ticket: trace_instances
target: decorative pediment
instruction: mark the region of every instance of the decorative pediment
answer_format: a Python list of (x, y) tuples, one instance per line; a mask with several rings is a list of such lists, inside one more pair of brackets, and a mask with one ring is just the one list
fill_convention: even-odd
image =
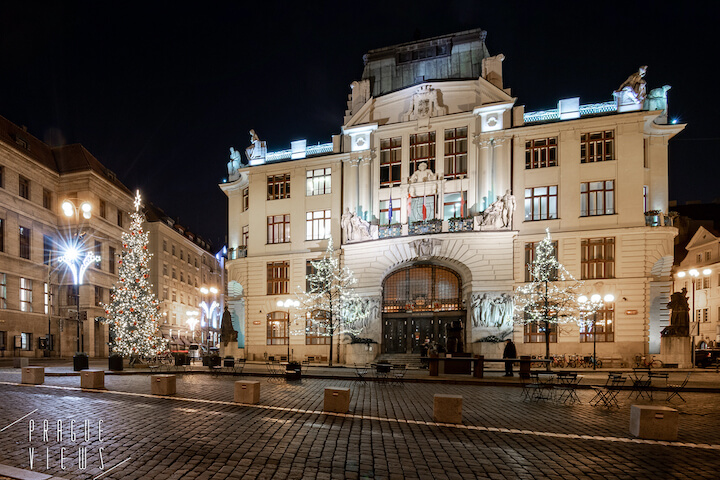
[(689, 251), (693, 250), (693, 249), (717, 243), (720, 239), (708, 230), (701, 226), (693, 236), (685, 248)]

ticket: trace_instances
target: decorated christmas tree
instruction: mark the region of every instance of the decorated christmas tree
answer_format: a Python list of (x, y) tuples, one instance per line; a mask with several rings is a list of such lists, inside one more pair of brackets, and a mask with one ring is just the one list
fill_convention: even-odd
[(546, 358), (550, 356), (549, 348), (551, 327), (560, 323), (579, 322), (581, 318), (578, 308), (578, 291), (583, 284), (573, 277), (557, 259), (554, 244), (547, 229), (547, 236), (537, 245), (533, 262), (529, 265), (532, 281), (517, 288), (515, 294), (515, 318), (517, 322), (525, 324), (537, 324), (544, 333), (546, 348)]
[(163, 339), (159, 327), (159, 306), (152, 289), (152, 285), (149, 281), (149, 261), (152, 255), (147, 251), (148, 233), (143, 231), (142, 226), (145, 218), (140, 209), (140, 195), (137, 191), (135, 202), (135, 211), (131, 215), (130, 231), (122, 234), (122, 253), (119, 262), (119, 279), (111, 291), (111, 303), (105, 306), (106, 319), (111, 331), (111, 352), (130, 357), (131, 363), (135, 363), (140, 357), (151, 357), (167, 351), (167, 341)]

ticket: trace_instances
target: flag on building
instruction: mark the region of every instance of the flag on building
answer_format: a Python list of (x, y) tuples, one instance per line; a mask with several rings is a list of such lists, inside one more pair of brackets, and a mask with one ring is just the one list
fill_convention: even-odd
[(423, 220), (424, 222), (427, 218), (427, 211), (425, 201), (425, 196), (423, 196), (423, 201), (422, 210)]
[(393, 212), (392, 199), (392, 190), (388, 205), (388, 225), (391, 225), (392, 223)]

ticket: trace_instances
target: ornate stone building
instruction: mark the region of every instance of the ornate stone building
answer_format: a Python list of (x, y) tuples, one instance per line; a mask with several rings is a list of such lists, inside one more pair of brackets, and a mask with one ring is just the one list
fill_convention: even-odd
[(425, 340), (447, 343), (448, 323), (460, 321), (465, 351), (499, 356), (499, 340), (513, 336), (520, 354), (544, 354), (544, 333), (540, 325), (513, 323), (513, 291), (528, 279), (527, 264), (532, 261), (535, 244), (550, 230), (559, 260), (583, 284), (587, 293), (614, 294), (616, 301), (599, 311), (596, 331), (572, 323), (550, 329), (552, 353), (589, 354), (595, 339), (600, 357), (627, 359), (640, 352), (658, 352), (662, 327), (667, 324), (675, 228), (644, 212), (668, 212), (668, 141), (685, 127), (667, 123), (666, 87), (645, 92), (644, 68), (629, 78), (605, 103), (581, 105), (578, 98), (561, 99), (556, 110), (526, 113), (502, 82), (503, 55), (490, 56), (485, 45), (485, 32), (480, 29), (369, 51), (361, 80), (352, 83), (341, 132), (332, 143), (310, 147), (295, 141), (291, 150), (270, 153), (254, 132), (244, 160), (235, 150), (228, 165), (229, 181), (220, 185), (229, 198), (229, 286), (235, 293), (229, 301), (248, 358), (326, 356), (328, 340), (305, 313), (277, 307), (277, 302), (304, 290), (308, 261), (321, 255), (329, 235), (342, 242), (342, 259), (358, 278), (357, 291), (366, 301), (369, 318), (361, 335), (377, 344), (343, 344), (339, 359), (351, 362), (365, 354), (418, 352)]

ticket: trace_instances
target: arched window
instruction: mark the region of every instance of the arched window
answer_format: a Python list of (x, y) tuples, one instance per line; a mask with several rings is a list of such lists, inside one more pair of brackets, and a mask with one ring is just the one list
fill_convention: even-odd
[(267, 345), (285, 345), (289, 343), (289, 324), (288, 312), (278, 311), (267, 313)]
[(395, 272), (386, 278), (383, 287), (383, 313), (390, 313), (413, 311), (418, 312), (427, 311), (452, 311), (461, 309), (461, 281), (459, 275), (448, 268), (434, 265), (415, 265)]
[(330, 330), (330, 319), (328, 311), (320, 310), (315, 310), (307, 314), (306, 327), (306, 345), (327, 345), (331, 343)]

